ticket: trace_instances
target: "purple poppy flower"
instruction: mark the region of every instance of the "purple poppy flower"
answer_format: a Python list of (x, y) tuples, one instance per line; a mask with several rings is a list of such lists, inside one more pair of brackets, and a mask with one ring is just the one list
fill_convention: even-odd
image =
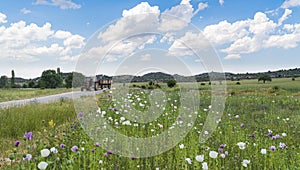
[(108, 154), (113, 154), (113, 151), (112, 150), (108, 150), (107, 153)]
[(72, 152), (77, 152), (79, 148), (77, 147), (79, 146), (74, 146), (71, 148)]
[(109, 155), (106, 153), (104, 153), (104, 157), (107, 157)]
[(133, 155), (131, 158), (131, 160), (135, 160), (136, 159)]
[(27, 140), (31, 140), (32, 138), (32, 132), (26, 132), (24, 135), (24, 136)]
[(244, 128), (245, 126), (245, 124), (243, 122), (240, 126), (242, 127), (240, 128)]
[(95, 144), (96, 147), (99, 147), (100, 145), (99, 141), (98, 143), (97, 141)]
[(267, 136), (270, 137), (272, 137), (272, 133), (270, 131)]
[(32, 159), (32, 155), (30, 154), (26, 154), (26, 156), (22, 159), (26, 161), (30, 161)]
[(14, 145), (17, 147), (19, 146), (20, 142), (18, 141), (16, 141)]
[(285, 149), (287, 147), (285, 143), (280, 142), (279, 146), (281, 149)]
[(77, 118), (82, 117), (83, 117), (84, 113), (83, 112), (79, 112), (77, 115)]
[(94, 153), (95, 151), (95, 149), (92, 149), (91, 152)]
[(111, 94), (109, 92), (108, 97), (111, 97)]
[(219, 152), (223, 152), (223, 148), (219, 148), (218, 151)]
[(182, 116), (180, 114), (178, 117), (178, 120), (181, 120), (182, 118)]
[(271, 151), (275, 151), (276, 149), (276, 147), (275, 146), (271, 146), (270, 149)]
[(225, 144), (221, 144), (219, 148), (223, 148), (221, 149), (225, 148)]
[(60, 148), (64, 149), (65, 148), (65, 144), (60, 144)]
[(117, 108), (114, 107), (113, 110), (116, 111), (117, 111)]

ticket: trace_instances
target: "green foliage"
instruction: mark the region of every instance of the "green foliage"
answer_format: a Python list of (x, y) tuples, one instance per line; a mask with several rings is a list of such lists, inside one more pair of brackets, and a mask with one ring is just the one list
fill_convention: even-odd
[(241, 83), (240, 82), (236, 82), (236, 85), (241, 85)]
[(148, 83), (150, 87), (151, 86), (155, 84), (154, 83), (151, 79)]
[(35, 82), (31, 80), (28, 82), (28, 88), (34, 88), (35, 86)]
[(170, 88), (174, 87), (176, 84), (177, 83), (176, 80), (172, 79), (169, 79), (167, 82), (167, 86)]
[(39, 81), (39, 87), (42, 88), (55, 88), (62, 87), (63, 81), (62, 77), (59, 73), (58, 75), (55, 70), (46, 70), (44, 71), (43, 72), (41, 78)]
[(11, 80), (11, 87), (14, 88), (15, 86), (15, 73), (13, 69), (11, 72), (12, 75)]
[(8, 78), (5, 76), (1, 76), (0, 79), (0, 88), (6, 87), (8, 83)]
[(262, 74), (258, 76), (258, 81), (263, 81), (264, 84), (266, 81), (270, 81), (271, 83), (272, 79), (269, 75), (265, 74)]
[(65, 80), (66, 84), (66, 88), (70, 88), (74, 87), (72, 88), (80, 87), (84, 85), (85, 77), (83, 74), (75, 72), (71, 72), (73, 73), (68, 73), (68, 74)]

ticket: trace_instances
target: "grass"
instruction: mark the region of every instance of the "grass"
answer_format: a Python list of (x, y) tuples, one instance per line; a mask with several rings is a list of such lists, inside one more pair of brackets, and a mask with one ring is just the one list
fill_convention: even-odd
[(63, 93), (72, 91), (72, 89), (60, 88), (56, 88), (58, 89), (0, 89), (0, 102), (15, 100), (18, 100), (31, 98), (45, 96), (50, 95)]
[[(178, 93), (179, 88), (165, 90), (165, 96), (160, 96), (154, 106), (164, 110), (157, 120), (147, 123), (135, 123), (133, 119), (128, 123), (129, 118), (122, 119), (127, 114), (134, 115), (145, 110), (152, 105), (149, 94), (145, 93), (138, 89), (130, 89), (128, 98), (116, 97), (123, 92), (119, 89), (112, 93), (112, 98), (109, 91), (98, 95), (96, 99), (101, 111), (96, 113), (96, 108), (89, 110), (84, 110), (84, 106), (94, 103), (94, 98), (92, 102), (88, 98), (81, 98), (75, 111), (71, 101), (61, 101), (49, 104), (30, 105), (20, 108), (13, 108), (1, 111), (0, 130), (2, 139), (0, 157), (13, 159), (17, 162), (6, 161), (0, 161), (0, 165), (4, 169), (37, 169), (38, 163), (44, 161), (49, 164), (47, 169), (170, 169), (202, 169), (203, 162), (207, 163), (209, 169), (300, 169), (300, 129), (298, 125), (300, 120), (299, 112), (300, 108), (299, 101), (300, 82), (287, 79), (275, 79), (270, 83), (263, 84), (253, 80), (240, 81), (241, 85), (237, 85), (233, 82), (228, 82), (228, 92), (225, 109), (220, 123), (209, 139), (203, 143), (199, 143), (199, 134), (202, 130), (206, 120), (211, 103), (211, 97), (208, 85), (198, 87), (200, 98), (199, 110), (194, 125), (185, 137), (177, 143), (169, 150), (156, 156), (145, 158), (134, 158), (138, 155), (127, 157), (118, 156), (116, 149), (112, 154), (106, 149), (102, 147), (111, 143), (98, 139), (97, 135), (103, 136), (107, 129), (99, 126), (99, 122), (105, 121), (106, 125), (125, 135), (143, 138), (162, 133), (171, 127), (181, 126), (179, 122), (188, 123), (188, 117), (178, 118), (182, 115), (178, 109), (183, 103)], [(59, 153), (52, 153), (46, 157), (41, 157), (40, 151), (45, 148), (49, 149), (53, 147), (57, 149)], [(23, 133), (33, 130), (33, 140), (23, 140)], [(32, 154), (33, 158), (29, 161), (22, 160), (23, 154)], [(218, 152), (217, 158), (211, 158), (208, 154), (212, 151)], [(204, 155), (204, 159), (201, 163), (195, 159), (196, 155)], [(131, 108), (124, 107), (130, 99), (134, 104)], [(239, 149), (238, 142), (245, 142), (245, 149)], [(14, 146), (15, 139), (21, 142), (18, 148)], [(245, 168), (242, 163), (245, 159), (250, 161)], [(74, 152), (70, 149), (75, 145), (80, 149)], [(78, 111), (84, 111), (83, 115), (76, 116)], [(261, 153), (261, 149), (266, 149), (266, 154)], [(60, 148), (60, 144), (65, 144), (66, 148)], [(269, 149), (273, 146), (277, 147), (275, 151)], [(93, 138), (88, 137), (90, 133), (94, 134)], [(190, 83), (182, 84), (187, 87)], [(124, 143), (123, 148), (129, 147)], [(190, 158), (191, 165), (186, 159)], [(100, 147), (96, 145), (99, 141)], [(87, 131), (90, 127), (92, 131)], [(185, 146), (182, 148), (178, 145)]]

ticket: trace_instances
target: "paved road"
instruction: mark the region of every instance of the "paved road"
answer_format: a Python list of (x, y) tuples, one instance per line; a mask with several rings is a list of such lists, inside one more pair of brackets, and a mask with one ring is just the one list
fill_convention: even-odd
[(83, 91), (85, 92), (78, 91), (70, 92), (59, 94), (34, 98), (27, 99), (21, 100), (16, 100), (4, 102), (0, 102), (0, 109), (3, 109), (13, 107), (22, 106), (27, 104), (36, 103), (47, 103), (56, 101), (62, 99), (73, 99), (78, 98), (82, 96), (88, 96), (100, 93), (102, 91), (100, 90), (98, 91)]

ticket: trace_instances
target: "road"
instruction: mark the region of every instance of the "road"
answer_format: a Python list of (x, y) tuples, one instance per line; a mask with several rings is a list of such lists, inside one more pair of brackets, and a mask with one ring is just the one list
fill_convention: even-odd
[(52, 95), (40, 97), (27, 99), (20, 100), (16, 100), (4, 102), (0, 102), (0, 109), (6, 109), (6, 108), (22, 106), (27, 104), (36, 103), (47, 103), (52, 102), (63, 99), (75, 99), (84, 96), (88, 96), (100, 93), (102, 91), (100, 90), (98, 91), (87, 91), (81, 92), (83, 91), (77, 91), (64, 93)]

